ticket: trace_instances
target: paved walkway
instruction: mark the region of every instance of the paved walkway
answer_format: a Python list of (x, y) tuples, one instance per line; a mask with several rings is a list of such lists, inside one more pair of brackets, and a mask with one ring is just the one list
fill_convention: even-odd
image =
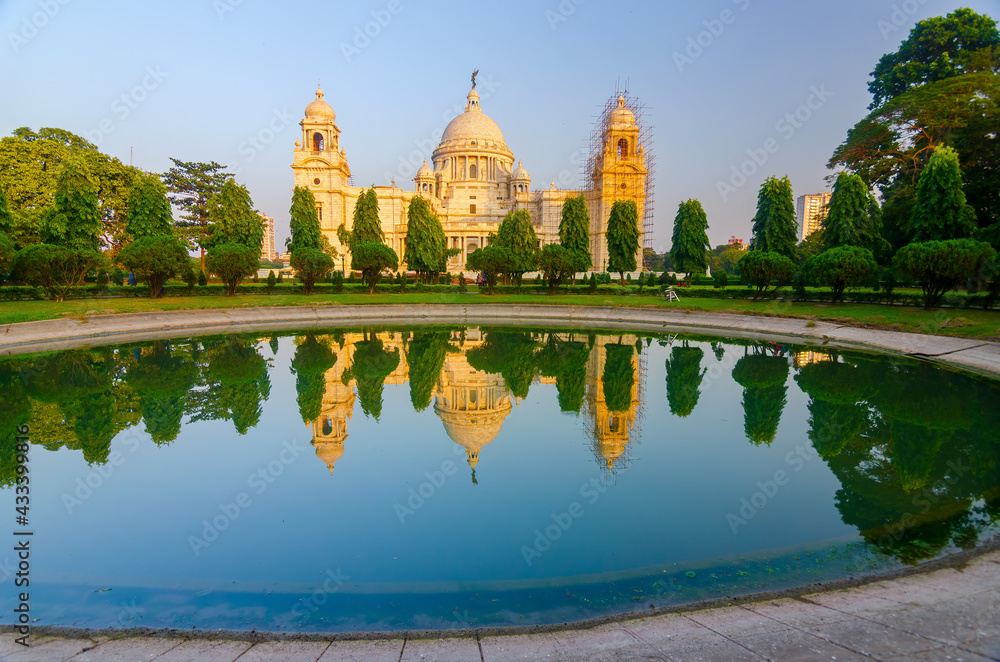
[[(91, 346), (205, 334), (351, 326), (424, 324), (527, 325), (561, 328), (625, 329), (675, 333), (682, 332), (708, 333), (720, 336), (766, 338), (780, 342), (809, 343), (841, 348), (864, 348), (929, 359), (985, 374), (1000, 375), (1000, 343), (923, 334), (868, 329), (800, 319), (677, 310), (668, 308), (630, 308), (626, 307), (495, 304), (388, 304), (301, 306), (223, 309), (99, 315), (0, 325), (0, 355), (56, 350), (87, 345)], [(938, 310), (942, 323), (958, 311)]]
[(0, 634), (0, 659), (11, 662), (39, 661), (108, 662), (217, 662), (279, 660), (286, 662), (331, 662), (338, 661), (393, 662), (427, 660), (466, 662), (520, 660), (574, 661), (669, 660), (726, 662), (740, 660), (810, 661), (815, 660), (955, 661), (976, 662), (1000, 659), (1000, 552), (991, 552), (975, 558), (959, 569), (947, 568), (846, 589), (726, 607), (629, 620), (591, 628), (508, 636), (470, 635), (462, 638), (420, 639), (270, 641), (211, 638), (186, 639), (182, 636), (110, 638), (103, 634), (84, 639), (53, 636), (36, 638), (28, 649), (15, 645), (12, 633)]

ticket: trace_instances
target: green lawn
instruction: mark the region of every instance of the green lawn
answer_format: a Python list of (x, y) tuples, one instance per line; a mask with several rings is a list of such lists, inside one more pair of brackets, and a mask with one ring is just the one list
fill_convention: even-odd
[(917, 332), (1000, 341), (1000, 312), (969, 309), (938, 309), (927, 311), (913, 307), (866, 304), (823, 304), (723, 299), (685, 299), (681, 302), (667, 303), (654, 296), (610, 296), (523, 294), (487, 296), (470, 287), (468, 294), (418, 292), (395, 294), (314, 294), (310, 296), (281, 294), (263, 295), (172, 297), (153, 300), (147, 298), (81, 299), (63, 302), (41, 301), (0, 302), (0, 324), (48, 319), (66, 316), (85, 317), (100, 314), (174, 310), (306, 305), (434, 303), (439, 304), (475, 304), (498, 303), (639, 307), (668, 308), (686, 310), (791, 317), (840, 323), (846, 325)]

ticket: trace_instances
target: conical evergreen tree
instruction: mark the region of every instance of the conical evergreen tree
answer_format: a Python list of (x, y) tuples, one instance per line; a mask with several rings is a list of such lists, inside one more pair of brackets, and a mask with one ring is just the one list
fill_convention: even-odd
[(607, 270), (611, 272), (618, 272), (624, 286), (624, 272), (636, 270), (636, 255), (639, 249), (638, 209), (634, 200), (618, 200), (613, 203), (609, 217), (606, 236), (607, 240), (608, 261)]
[(823, 245), (825, 250), (842, 246), (854, 246), (868, 249), (874, 252), (878, 250), (882, 242), (880, 230), (880, 217), (877, 202), (859, 175), (841, 171), (834, 185), (828, 212), (822, 221), (823, 235)]
[(430, 274), (443, 271), (446, 261), (447, 241), (440, 221), (431, 209), (424, 197), (416, 196), (411, 200), (407, 213), (407, 231), (405, 242), (404, 261), (409, 268), (424, 276), (425, 281)]
[(581, 270), (588, 270), (592, 264), (592, 255), (590, 249), (590, 219), (583, 194), (567, 198), (562, 209), (559, 230), (560, 244), (580, 258)]
[(949, 147), (939, 146), (922, 172), (917, 187), (917, 202), (911, 217), (911, 227), (915, 242), (928, 241), (969, 238), (977, 228), (974, 210), (966, 203), (957, 151)]
[(290, 209), (290, 228), (291, 236), (286, 243), (289, 252), (306, 248), (323, 249), (322, 233), (316, 207), (315, 197), (309, 189), (304, 187), (295, 187), (293, 191), (292, 202)]
[(350, 247), (353, 252), (355, 246), (365, 243), (384, 243), (385, 237), (381, 227), (377, 194), (372, 187), (359, 196), (353, 215), (353, 226), (350, 235)]
[(774, 252), (785, 256), (794, 260), (797, 241), (797, 225), (794, 200), (791, 183), (788, 177), (779, 178), (771, 176), (763, 183), (758, 194), (757, 213), (753, 220), (753, 228), (752, 249), (756, 251)]
[(699, 273), (704, 274), (707, 269), (707, 252), (710, 248), (707, 232), (708, 224), (706, 214), (700, 202), (694, 199), (690, 199), (680, 204), (674, 222), (672, 241), (672, 246), (670, 254), (675, 269), (686, 274)]

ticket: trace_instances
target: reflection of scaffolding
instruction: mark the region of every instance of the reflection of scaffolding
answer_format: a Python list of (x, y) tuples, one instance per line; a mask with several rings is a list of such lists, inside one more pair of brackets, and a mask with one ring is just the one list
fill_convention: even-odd
[(607, 346), (617, 339), (621, 345), (634, 345), (637, 340), (635, 336), (624, 335), (616, 338), (609, 336), (598, 337), (588, 360), (586, 395), (583, 413), (585, 431), (596, 462), (610, 480), (614, 480), (619, 471), (623, 471), (631, 464), (633, 441), (639, 439), (641, 432), (641, 417), (643, 413), (640, 398), (644, 376), (644, 364), (641, 356), (632, 355), (632, 369), (633, 379), (628, 410), (612, 411), (608, 406), (604, 389), (603, 375), (607, 357)]
[[(640, 145), (644, 151), (646, 172), (645, 185), (645, 198), (642, 214), (643, 249), (653, 249), (654, 211), (654, 188), (656, 157), (653, 149), (654, 135), (653, 125), (645, 120), (645, 112), (650, 109), (636, 97), (630, 95), (627, 89), (616, 93), (610, 97), (598, 115), (594, 117), (594, 122), (590, 144), (590, 154), (584, 167), (583, 180), (587, 185), (596, 188), (595, 176), (604, 153), (609, 114), (617, 107), (619, 94), (624, 98), (624, 106), (634, 114), (639, 131)], [(620, 79), (616, 84), (616, 90), (621, 90)]]

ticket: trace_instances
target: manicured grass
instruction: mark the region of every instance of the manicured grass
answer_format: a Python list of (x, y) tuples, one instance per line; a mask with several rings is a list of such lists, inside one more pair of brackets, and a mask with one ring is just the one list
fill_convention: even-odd
[(493, 303), (640, 307), (801, 318), (869, 328), (888, 329), (1000, 341), (1000, 312), (971, 309), (938, 309), (927, 311), (913, 307), (866, 304), (820, 304), (777, 301), (753, 301), (741, 299), (685, 299), (680, 302), (668, 303), (655, 296), (609, 296), (524, 294), (488, 296), (471, 287), (467, 294), (450, 293), (412, 292), (396, 294), (339, 294), (321, 293), (308, 296), (290, 294), (186, 297), (170, 297), (152, 300), (147, 298), (82, 299), (63, 302), (41, 301), (0, 302), (0, 324), (57, 318), (65, 316), (84, 317), (108, 313), (148, 312), (154, 311), (302, 305), (308, 306), (348, 304), (352, 305), (425, 303), (470, 305)]

